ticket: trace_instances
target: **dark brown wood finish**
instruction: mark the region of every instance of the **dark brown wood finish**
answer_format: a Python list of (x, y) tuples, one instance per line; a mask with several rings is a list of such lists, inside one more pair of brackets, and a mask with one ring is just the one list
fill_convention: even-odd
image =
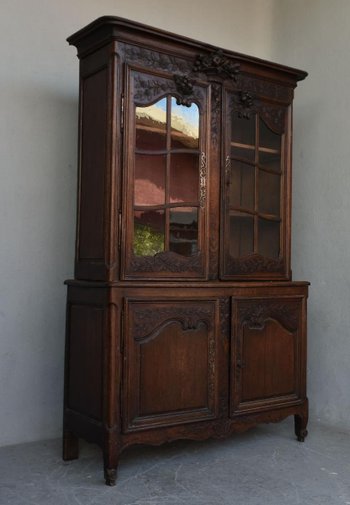
[(67, 39), (78, 48), (80, 66), (79, 180), (75, 280), (68, 281), (63, 456), (66, 460), (78, 458), (78, 437), (102, 446), (106, 484), (114, 485), (120, 452), (130, 445), (142, 443), (157, 444), (181, 438), (201, 440), (210, 437), (222, 438), (262, 422), (276, 422), (294, 414), (296, 437), (302, 442), (307, 434), (308, 405), (306, 394), (306, 305), (308, 282), (291, 282), (290, 247), (292, 100), (297, 81), (306, 78), (304, 72), (221, 49), (120, 18), (102, 17)]

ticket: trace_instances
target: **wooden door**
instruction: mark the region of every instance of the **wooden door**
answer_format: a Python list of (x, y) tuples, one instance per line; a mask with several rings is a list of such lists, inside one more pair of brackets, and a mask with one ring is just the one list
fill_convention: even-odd
[[(185, 90), (180, 76), (174, 73), (140, 68), (134, 69), (128, 66), (126, 72), (125, 135), (124, 158), (125, 167), (124, 232), (122, 254), (122, 270), (124, 278), (154, 279), (159, 278), (207, 278), (207, 251), (208, 247), (207, 230), (207, 147), (208, 139), (207, 116), (208, 84), (189, 84)], [(155, 63), (160, 56), (154, 53), (153, 56)]]
[(265, 298), (257, 299), (233, 300), (232, 321), (231, 391), (230, 408), (231, 416), (246, 412), (252, 412), (295, 403), (305, 398), (305, 365), (306, 353), (305, 330), (305, 300), (301, 298)]
[(123, 395), (124, 411), (123, 428), (126, 432), (157, 426), (168, 426), (200, 420), (211, 419), (217, 417), (218, 401), (218, 383), (217, 374), (219, 369), (218, 334), (217, 328), (219, 323), (218, 302), (214, 300), (199, 301), (187, 300), (135, 300), (126, 300), (124, 324), (126, 335), (124, 365), (124, 386)]

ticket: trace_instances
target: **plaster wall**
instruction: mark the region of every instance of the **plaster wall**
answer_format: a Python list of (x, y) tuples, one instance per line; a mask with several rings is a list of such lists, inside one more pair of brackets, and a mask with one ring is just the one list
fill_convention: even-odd
[(350, 247), (349, 217), (350, 213), (349, 189), (350, 185), (350, 144), (349, 140), (350, 122), (350, 70), (349, 61), (350, 39), (349, 23), (350, 15), (350, 2), (346, 0), (329, 1), (325, 0), (276, 0), (273, 11), (272, 32), (272, 59), (309, 71), (309, 76), (297, 87), (294, 111), (294, 126), (292, 263), (294, 278), (311, 280), (308, 315), (309, 319), (308, 388), (312, 418), (346, 430), (350, 430), (350, 364), (350, 275), (349, 271)]
[(0, 95), (0, 143), (1, 159), (0, 182), (0, 228), (1, 232), (0, 267), (0, 445), (57, 437), (61, 429), (62, 408), (65, 299), (64, 279), (72, 277), (75, 225), (78, 81), (78, 62), (74, 49), (65, 42), (66, 37), (98, 17), (104, 15), (118, 15), (185, 35), (217, 45), (268, 59), (271, 53), (271, 28), (273, 0), (176, 0), (130, 0), (126, 3), (107, 0), (62, 0), (58, 1), (36, 0), (1, 0), (0, 31), (1, 90)]

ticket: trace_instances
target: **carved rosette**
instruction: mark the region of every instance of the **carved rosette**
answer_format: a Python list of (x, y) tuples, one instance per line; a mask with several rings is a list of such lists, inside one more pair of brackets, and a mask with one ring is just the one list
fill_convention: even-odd
[(193, 66), (193, 71), (197, 73), (203, 73), (210, 76), (210, 75), (219, 76), (223, 78), (227, 78), (237, 82), (237, 77), (240, 71), (240, 65), (234, 62), (228, 58), (224, 56), (223, 51), (219, 49), (207, 55), (198, 55)]
[(297, 329), (300, 315), (300, 308), (297, 301), (293, 302), (273, 301), (265, 300), (260, 302), (254, 301), (249, 301), (239, 304), (238, 313), (238, 318), (241, 325), (247, 325), (249, 329), (256, 329), (260, 330), (264, 328), (267, 320), (269, 319), (273, 319), (279, 322), (289, 330), (294, 331)]
[(182, 105), (190, 107), (194, 98), (190, 95), (193, 95), (194, 91), (193, 81), (186, 77), (188, 76), (175, 74), (174, 77), (175, 86), (178, 93), (178, 97), (176, 101), (177, 105)]
[(233, 96), (233, 102), (230, 107), (236, 111), (237, 111), (238, 117), (246, 119), (250, 119), (256, 112), (256, 108), (255, 97), (254, 95), (248, 92), (244, 91), (240, 91)]

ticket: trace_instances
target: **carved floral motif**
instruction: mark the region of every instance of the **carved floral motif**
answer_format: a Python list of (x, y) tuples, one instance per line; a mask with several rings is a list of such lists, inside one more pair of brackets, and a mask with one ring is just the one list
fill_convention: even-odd
[(284, 261), (282, 257), (276, 260), (269, 258), (263, 256), (258, 254), (253, 254), (247, 257), (237, 258), (233, 258), (232, 256), (228, 256), (226, 260), (226, 266), (225, 264), (226, 271), (233, 275), (250, 274), (258, 272), (284, 272)]
[(204, 95), (202, 89), (198, 87), (194, 88), (191, 94), (191, 98), (182, 96), (175, 82), (168, 79), (145, 77), (137, 73), (134, 78), (134, 100), (138, 105), (149, 104), (164, 95), (170, 93), (176, 97), (178, 104), (183, 105), (190, 106), (194, 99), (199, 105), (203, 101)]
[(150, 69), (157, 70), (165, 70), (175, 74), (177, 73), (186, 74), (190, 73), (192, 68), (192, 63), (187, 60), (159, 52), (136, 46), (128, 45), (121, 45), (121, 52), (129, 63), (136, 63), (140, 65), (145, 66)]
[(218, 139), (220, 134), (221, 124), (221, 106), (222, 108), (221, 99), (221, 85), (213, 83), (211, 87), (212, 91), (212, 95), (211, 122), (211, 138), (215, 149), (218, 145)]
[[(182, 306), (178, 303), (174, 305), (171, 304), (167, 305), (159, 303), (152, 308), (149, 304), (145, 305), (141, 304), (134, 304), (132, 309), (133, 313), (133, 336), (135, 340), (141, 340), (146, 338), (157, 330), (161, 326), (168, 322), (179, 322), (184, 331), (198, 329), (200, 323), (204, 322), (209, 330), (212, 328), (212, 323), (214, 315), (214, 308), (212, 304), (195, 305), (188, 302), (186, 306)], [(210, 351), (215, 354), (215, 345)]]
[(233, 62), (228, 58), (224, 56), (223, 51), (219, 49), (207, 55), (198, 55), (193, 66), (193, 71), (197, 73), (204, 73), (208, 75), (218, 75), (222, 77), (231, 79), (235, 82), (240, 71), (240, 64)]
[(293, 96), (293, 89), (279, 84), (255, 78), (240, 74), (237, 80), (236, 85), (236, 89), (251, 93), (257, 96), (262, 96), (276, 100), (284, 102), (291, 103)]
[(298, 302), (291, 302), (285, 303), (282, 301), (273, 301), (265, 300), (258, 303), (255, 301), (246, 302), (239, 304), (238, 312), (239, 322), (248, 326), (249, 329), (263, 329), (268, 319), (273, 319), (284, 325), (288, 330), (295, 331), (298, 326), (300, 312), (300, 308)]
[(138, 273), (164, 272), (179, 273), (184, 273), (188, 272), (201, 274), (203, 270), (203, 256), (201, 252), (188, 257), (182, 256), (171, 251), (167, 251), (165, 252), (158, 253), (154, 256), (138, 256), (132, 255), (130, 263), (130, 271)]
[(187, 76), (175, 74), (173, 77), (176, 87), (176, 89), (179, 94), (179, 96), (176, 101), (177, 105), (183, 105), (189, 107), (191, 106), (193, 99), (190, 98), (194, 91), (193, 83)]

